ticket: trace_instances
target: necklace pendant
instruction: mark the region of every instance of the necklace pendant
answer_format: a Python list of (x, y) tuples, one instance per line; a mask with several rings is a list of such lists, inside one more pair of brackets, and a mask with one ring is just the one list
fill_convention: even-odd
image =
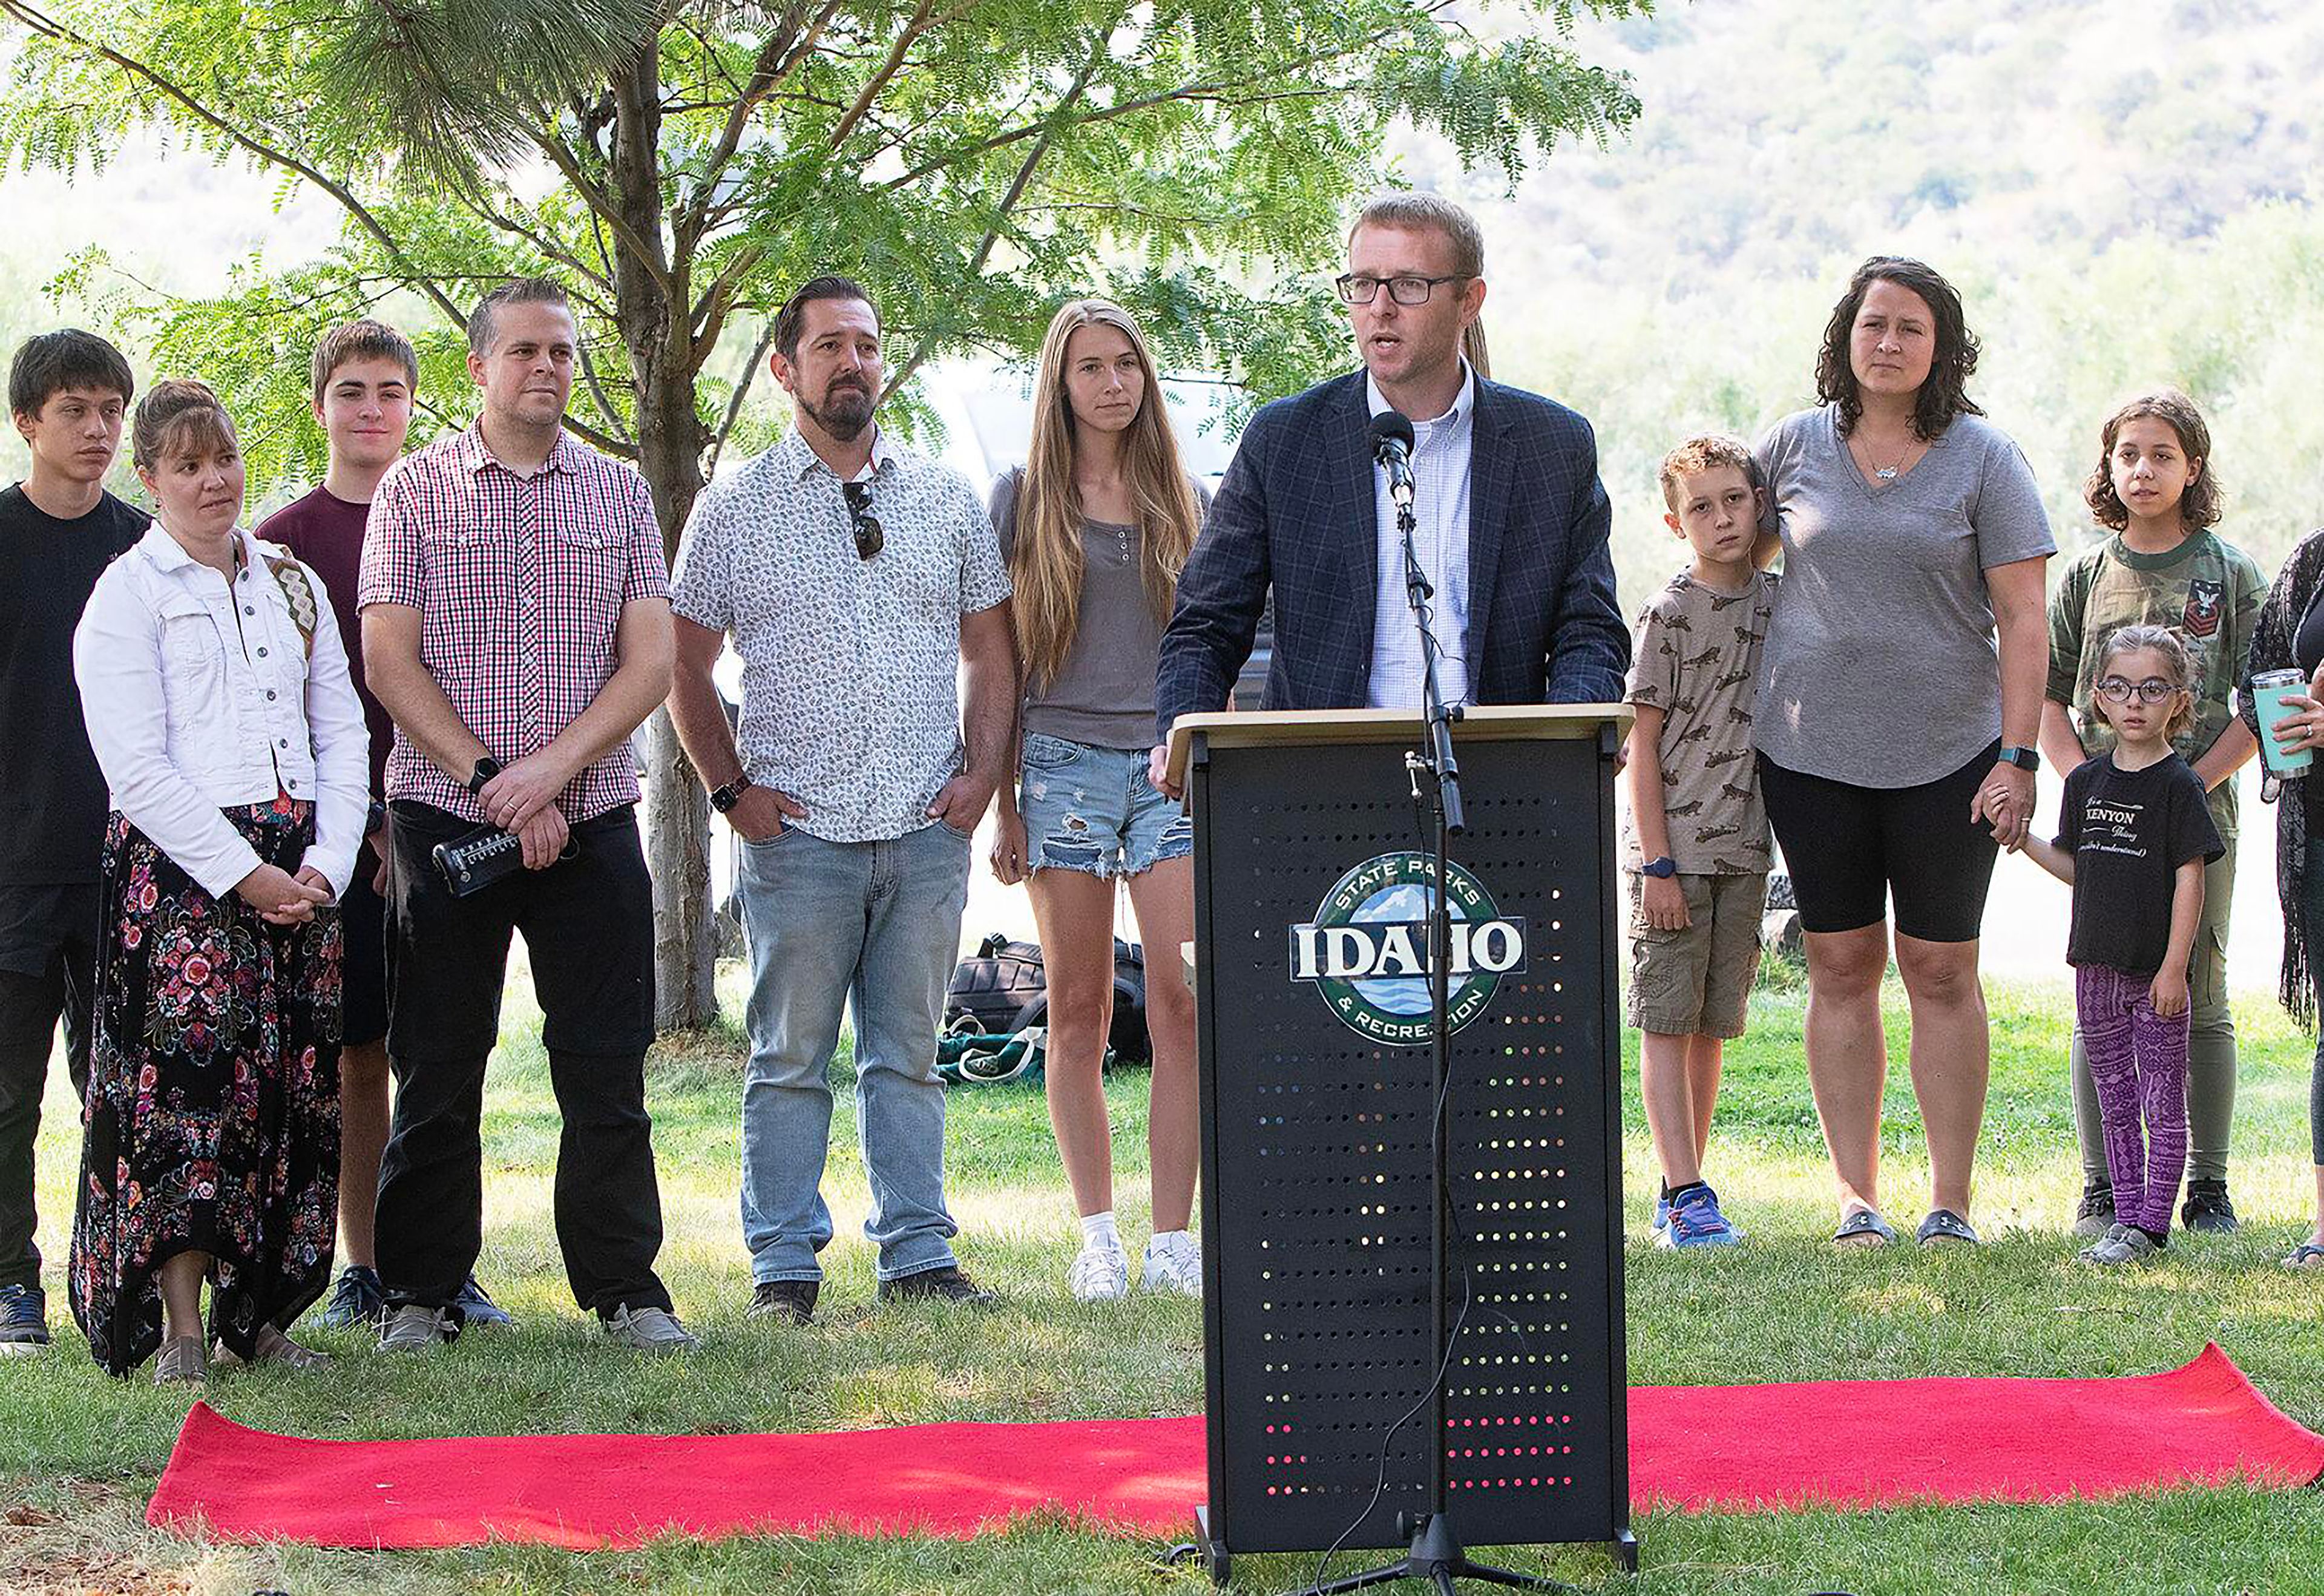
[(1895, 480), (1898, 474), (1898, 467), (1895, 466), (1876, 468), (1875, 475), (1879, 480), (1886, 482)]

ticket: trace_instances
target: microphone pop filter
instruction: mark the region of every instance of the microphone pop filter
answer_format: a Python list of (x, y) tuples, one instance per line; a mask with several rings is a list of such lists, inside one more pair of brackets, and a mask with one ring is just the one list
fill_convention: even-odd
[(1370, 420), (1370, 431), (1376, 452), (1382, 445), (1392, 442), (1401, 445), (1407, 452), (1414, 446), (1415, 435), (1411, 420), (1401, 413), (1392, 410), (1373, 415)]

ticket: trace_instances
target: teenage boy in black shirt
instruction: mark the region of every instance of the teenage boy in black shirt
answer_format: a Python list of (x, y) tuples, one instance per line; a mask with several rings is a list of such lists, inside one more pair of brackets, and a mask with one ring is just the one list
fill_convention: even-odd
[(0, 491), (0, 742), (9, 774), (0, 794), (0, 1354), (34, 1352), (50, 1344), (35, 1232), (33, 1148), (56, 1025), (63, 1019), (69, 1068), (77, 1095), (86, 1085), (97, 939), (100, 845), (109, 798), (86, 733), (71, 660), (73, 635), (93, 586), (107, 563), (139, 540), (149, 517), (104, 491), (134, 384), (121, 352), (94, 334), (70, 329), (34, 337), (14, 353), (8, 394), (14, 426), (31, 450), (31, 470), (22, 482)]

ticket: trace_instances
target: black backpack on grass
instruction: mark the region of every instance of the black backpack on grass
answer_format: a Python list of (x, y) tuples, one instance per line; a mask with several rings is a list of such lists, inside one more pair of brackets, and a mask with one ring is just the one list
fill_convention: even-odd
[[(945, 1009), (945, 1029), (954, 1031), (973, 1028), (985, 1033), (1013, 1033), (1028, 1026), (1046, 1023), (1047, 998), (1042, 951), (1037, 943), (1010, 940), (996, 933), (983, 939), (975, 955), (960, 962), (949, 985)], [(1145, 1017), (1146, 980), (1142, 948), (1116, 937), (1113, 1011), (1109, 1041), (1119, 1061), (1150, 1064), (1151, 1051)]]

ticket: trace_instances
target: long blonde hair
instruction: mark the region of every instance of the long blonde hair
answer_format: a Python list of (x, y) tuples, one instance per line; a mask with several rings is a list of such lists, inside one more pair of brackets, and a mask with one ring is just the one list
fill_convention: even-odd
[(1142, 375), (1142, 394), (1126, 441), (1126, 479), (1140, 533), (1145, 586), (1157, 619), (1167, 623), (1177, 580), (1200, 525), (1199, 502), (1183, 466), (1148, 342), (1129, 312), (1105, 299), (1085, 299), (1066, 302), (1054, 317), (1043, 341), (1035, 384), (1029, 458), (1018, 491), (1010, 564), (1014, 593), (1012, 616), (1018, 649), (1029, 687), (1053, 683), (1076, 636), (1084, 570), (1084, 513), (1074, 473), (1075, 428), (1065, 378), (1066, 351), (1073, 333), (1100, 324), (1120, 330), (1132, 345)]

